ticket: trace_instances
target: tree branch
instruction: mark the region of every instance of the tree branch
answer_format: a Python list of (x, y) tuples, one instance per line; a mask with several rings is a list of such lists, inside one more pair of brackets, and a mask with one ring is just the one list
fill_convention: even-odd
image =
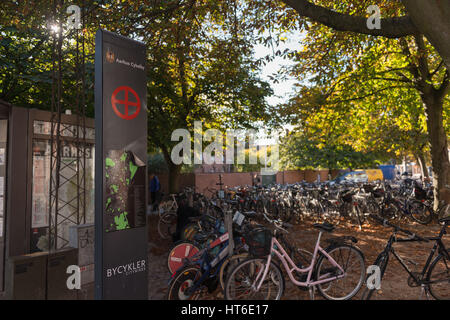
[(384, 88), (383, 88), (370, 93), (359, 97), (346, 99), (340, 100), (331, 101), (325, 104), (331, 105), (339, 103), (348, 102), (353, 101), (362, 100), (366, 98), (377, 94), (384, 91), (396, 88), (414, 88), (410, 86), (389, 86)]
[(448, 91), (450, 87), (450, 73), (447, 68), (444, 78), (440, 87), (437, 91), (438, 91), (438, 95), (440, 99), (444, 99), (444, 98), (448, 92)]
[(339, 31), (347, 31), (359, 33), (376, 36), (381, 36), (389, 38), (398, 38), (418, 33), (417, 29), (411, 20), (409, 16), (381, 19), (381, 29), (367, 29), (367, 17), (353, 16), (347, 14), (339, 13), (318, 5), (313, 4), (307, 0), (282, 0), (288, 5), (297, 11), (301, 16), (306, 17)]

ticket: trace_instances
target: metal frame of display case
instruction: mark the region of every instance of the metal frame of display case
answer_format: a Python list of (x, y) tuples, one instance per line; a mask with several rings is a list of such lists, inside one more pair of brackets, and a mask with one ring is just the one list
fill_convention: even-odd
[[(39, 140), (49, 142), (53, 141), (51, 134), (34, 133), (34, 121), (45, 121), (49, 122), (53, 119), (51, 112), (34, 109), (28, 109), (14, 106), (0, 100), (0, 118), (8, 118), (8, 137), (6, 162), (7, 162), (5, 185), (6, 194), (5, 198), (4, 225), (5, 230), (4, 245), (0, 242), (0, 292), (12, 285), (12, 280), (6, 277), (6, 264), (15, 257), (26, 255), (33, 253), (32, 247), (33, 232), (32, 223), (33, 207), (33, 142)], [(71, 207), (72, 213), (70, 225), (83, 224), (88, 214), (94, 215), (93, 204), (86, 206), (86, 192), (93, 194), (93, 185), (86, 183), (87, 171), (78, 170), (66, 178), (73, 181), (77, 190), (72, 204), (66, 204)], [(72, 165), (76, 168), (86, 164), (86, 155), (83, 155), (85, 145), (93, 152), (95, 145), (94, 119), (85, 117), (82, 131), (92, 130), (92, 136), (80, 139), (79, 135), (72, 137), (64, 136), (60, 138), (63, 148), (65, 142), (78, 145), (77, 149), (82, 148), (83, 150), (72, 153), (75, 157), (64, 166)], [(62, 128), (80, 124), (80, 117), (76, 115), (68, 115), (62, 114), (60, 119)], [(67, 246), (68, 242), (60, 240), (59, 250)], [(65, 200), (61, 196), (58, 203), (62, 204)], [(92, 207), (92, 212), (86, 212), (87, 208)], [(95, 170), (93, 162), (91, 166), (89, 170)], [(59, 251), (52, 247), (48, 251)], [(61, 223), (65, 221), (61, 216), (59, 222)], [(49, 226), (40, 228), (47, 231)], [(81, 173), (86, 171), (86, 177)], [(65, 186), (60, 183), (60, 188)], [(4, 248), (4, 255), (1, 249)], [(89, 171), (89, 175), (94, 173)]]
[[(37, 140), (49, 141), (51, 146), (50, 163), (50, 179), (48, 217), (49, 226), (47, 236), (48, 234), (49, 252), (67, 247), (69, 243), (69, 239), (58, 233), (58, 230), (63, 223), (68, 221), (73, 225), (86, 224), (86, 194), (87, 190), (86, 181), (86, 158), (86, 146), (95, 146), (95, 137), (87, 137), (87, 129), (94, 130), (94, 120), (76, 115), (69, 115), (61, 114), (58, 127), (54, 122), (51, 128), (54, 134), (42, 134), (34, 132), (34, 125), (35, 121), (52, 122), (55, 118), (53, 114), (45, 111), (35, 110), (31, 110), (29, 118), (29, 155), (30, 153), (28, 168), (29, 176), (29, 180), (33, 181), (33, 142)], [(66, 162), (62, 161), (61, 155), (66, 144), (72, 144), (76, 149), (76, 154), (70, 161)], [(72, 184), (76, 189), (76, 193), (74, 197), (68, 198), (63, 197), (59, 192), (68, 184)], [(63, 209), (71, 211), (67, 216), (62, 214)], [(59, 136), (55, 132), (57, 127), (61, 128)], [(29, 197), (29, 207), (31, 208), (33, 198)], [(32, 194), (32, 185), (30, 182), (29, 187), (29, 194)], [(30, 219), (30, 228), (32, 227)]]
[[(58, 3), (54, 0), (53, 13), (54, 18), (59, 15), (59, 31), (52, 34), (53, 49), (52, 56), (52, 91), (51, 108), (50, 158), (49, 215), (49, 222), (48, 243), (49, 251), (64, 248), (69, 244), (69, 240), (60, 235), (59, 228), (64, 222), (69, 221), (77, 225), (86, 223), (85, 217), (86, 209), (86, 178), (79, 172), (85, 172), (86, 164), (86, 150), (85, 146), (87, 142), (86, 131), (86, 100), (85, 61), (86, 57), (84, 33), (76, 28), (71, 30), (69, 35), (63, 36), (62, 15), (57, 9)], [(76, 44), (74, 62), (74, 70), (76, 85), (72, 90), (76, 93), (74, 101), (63, 101), (63, 85), (62, 81), (63, 71), (62, 63), (63, 59), (63, 49), (64, 37), (74, 37)], [(63, 134), (64, 131), (70, 131), (76, 150), (75, 160), (65, 163), (61, 160), (62, 143), (66, 140)], [(60, 190), (70, 183), (75, 184), (77, 191), (75, 196), (71, 199), (63, 199), (60, 194)], [(70, 123), (63, 121), (63, 108), (67, 108), (75, 114), (75, 123)], [(69, 208), (71, 212), (68, 216), (61, 215), (61, 210)], [(72, 169), (72, 175), (67, 175), (67, 169), (71, 169), (74, 164), (76, 169)], [(82, 18), (82, 28), (85, 24), (85, 16), (83, 13)], [(64, 1), (60, 0), (58, 5), (62, 6)]]

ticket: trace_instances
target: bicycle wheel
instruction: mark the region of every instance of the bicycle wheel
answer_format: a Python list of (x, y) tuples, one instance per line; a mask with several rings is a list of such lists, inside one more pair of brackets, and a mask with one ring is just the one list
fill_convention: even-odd
[(223, 214), (220, 209), (215, 206), (210, 206), (207, 210), (207, 215), (208, 215), (217, 219), (221, 219), (223, 218)]
[(353, 207), (351, 211), (349, 213), (350, 217), (350, 221), (353, 225), (358, 226), (361, 231), (362, 226), (364, 222), (364, 215), (361, 211), (358, 206), (353, 205)]
[(237, 254), (230, 257), (225, 260), (222, 265), (220, 269), (219, 275), (219, 279), (222, 290), (225, 288), (225, 282), (228, 276), (229, 271), (237, 264), (243, 261), (244, 260), (248, 259), (248, 253), (244, 253), (240, 254)]
[(266, 259), (252, 258), (239, 263), (231, 272), (225, 283), (224, 295), (226, 300), (278, 300), (282, 297), (284, 290), (284, 277), (279, 267), (272, 261), (271, 261), (268, 272), (259, 290), (257, 291), (252, 287), (258, 274), (264, 272), (265, 265), (267, 261)]
[[(382, 252), (377, 258), (374, 263), (374, 265), (378, 266), (380, 269), (380, 280), (382, 280), (389, 260), (389, 255), (384, 252)], [(377, 289), (370, 289), (367, 287), (367, 283), (366, 282), (366, 286), (363, 291), (361, 298), (361, 300), (370, 300), (373, 294), (376, 290)]]
[(374, 201), (369, 201), (367, 204), (367, 210), (369, 214), (379, 214), (380, 210), (380, 206)]
[[(344, 269), (345, 277), (325, 283), (317, 285), (318, 290), (323, 297), (329, 300), (346, 300), (350, 299), (358, 293), (364, 281), (366, 269), (365, 267), (364, 256), (360, 250), (350, 245), (344, 244), (338, 244), (340, 245), (330, 247), (326, 249), (327, 254), (336, 261), (336, 263)], [(317, 263), (316, 276), (316, 281), (339, 275), (341, 274), (341, 271), (331, 263), (329, 259), (323, 255), (321, 255)]]
[(432, 220), (433, 214), (431, 209), (423, 203), (420, 201), (411, 201), (409, 211), (410, 209), (411, 217), (412, 219), (421, 224), (425, 225), (429, 224)]
[(196, 223), (189, 223), (191, 224), (187, 224), (182, 230), (180, 234), (180, 240), (185, 241), (193, 241), (193, 240), (195, 236), (200, 230), (200, 226)]
[(169, 212), (176, 212), (176, 210), (174, 210), (174, 206), (172, 201), (164, 201), (158, 205), (158, 212), (160, 217), (161, 217), (165, 214)]
[(392, 203), (384, 203), (383, 205), (382, 203), (381, 209), (379, 215), (383, 218), (388, 220), (393, 221), (399, 217), (400, 216), (399, 211), (399, 209)]
[[(429, 281), (428, 287), (431, 294), (435, 299), (440, 300), (450, 300), (450, 260), (446, 257), (440, 254), (436, 259), (431, 266), (427, 276), (427, 281)], [(450, 254), (450, 251), (447, 252)]]
[(326, 207), (325, 220), (326, 221), (336, 226), (337, 225), (340, 223), (340, 218), (341, 216), (338, 207), (332, 204), (328, 204)]
[(289, 208), (284, 204), (280, 204), (278, 208), (278, 218), (279, 218), (284, 222), (288, 223), (290, 221), (291, 217), (291, 213), (290, 208)]
[(171, 282), (168, 289), (167, 300), (197, 300), (201, 298), (207, 289), (205, 286), (201, 286), (194, 292), (189, 292), (189, 289), (193, 287), (197, 281), (201, 278), (201, 272), (199, 268), (190, 266), (179, 271), (175, 277)]
[(197, 254), (200, 250), (196, 245), (192, 243), (187, 241), (178, 242), (170, 251), (167, 258), (168, 264), (168, 268), (171, 274), (172, 274), (183, 266), (183, 259), (189, 258)]
[(164, 214), (159, 218), (158, 225), (157, 227), (159, 235), (164, 239), (169, 239), (173, 234), (176, 230), (177, 216), (175, 213), (169, 212)]

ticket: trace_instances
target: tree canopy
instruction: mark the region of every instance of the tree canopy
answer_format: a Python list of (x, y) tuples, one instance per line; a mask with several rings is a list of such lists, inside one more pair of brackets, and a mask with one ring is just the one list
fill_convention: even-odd
[[(62, 110), (75, 108), (82, 94), (87, 115), (94, 116), (93, 77), (95, 33), (99, 27), (145, 42), (148, 49), (147, 69), (148, 73), (149, 151), (162, 150), (170, 171), (176, 175), (180, 168), (170, 161), (170, 151), (176, 142), (171, 142), (171, 133), (178, 128), (192, 129), (193, 121), (203, 121), (204, 128), (245, 128), (271, 125), (280, 119), (295, 126), (296, 130), (287, 138), (285, 148), (288, 162), (297, 166), (366, 166), (379, 161), (411, 154), (422, 162), (430, 158), (433, 166), (436, 188), (440, 188), (449, 181), (448, 128), (450, 73), (447, 35), (449, 3), (436, 1), (348, 0), (343, 1), (321, 0), (228, 0), (224, 1), (192, 0), (125, 1), (119, 0), (87, 1), (71, 1), (83, 9), (83, 30), (68, 30), (66, 23), (68, 2), (60, 0), (25, 1), (3, 2), (0, 7), (0, 99), (22, 106), (49, 110), (54, 102), (55, 60), (60, 60), (62, 89), (61, 102)], [(273, 93), (269, 83), (260, 77), (260, 68), (278, 56), (295, 61), (294, 68), (275, 73), (271, 80), (280, 81), (286, 74), (297, 79), (297, 91), (285, 106), (270, 106), (265, 99)], [(301, 34), (302, 50), (279, 50), (277, 45), (286, 40), (287, 31)], [(382, 14), (381, 29), (367, 29), (368, 5), (378, 4)], [(273, 50), (266, 58), (254, 59), (253, 52), (256, 44), (262, 44)], [(53, 30), (55, 25), (62, 25), (63, 31)]]

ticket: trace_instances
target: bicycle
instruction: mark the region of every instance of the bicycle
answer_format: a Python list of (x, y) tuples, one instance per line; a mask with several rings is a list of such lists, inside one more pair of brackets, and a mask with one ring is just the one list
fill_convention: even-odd
[(168, 267), (171, 274), (184, 265), (184, 259), (192, 257), (196, 254), (203, 248), (225, 233), (223, 223), (220, 219), (215, 219), (209, 216), (205, 215), (204, 216), (188, 218), (191, 221), (196, 221), (196, 223), (191, 225), (198, 227), (194, 230), (191, 231), (195, 233), (190, 234), (186, 237), (182, 237), (182, 240), (178, 241), (169, 252), (168, 257)]
[[(319, 245), (323, 232), (332, 232), (335, 227), (329, 223), (313, 224), (320, 231), (310, 263), (308, 267), (304, 267), (300, 264), (296, 265), (291, 257), (286, 251), (278, 239), (282, 234), (276, 231), (288, 232), (284, 228), (291, 227), (286, 223), (275, 222), (276, 229), (273, 235), (267, 228), (257, 228), (244, 238), (246, 243), (249, 247), (249, 252), (252, 257), (240, 263), (234, 267), (226, 281), (225, 288), (225, 296), (226, 300), (249, 299), (280, 300), (284, 291), (284, 276), (279, 266), (271, 259), (274, 255), (279, 258), (291, 282), (297, 286), (309, 289), (311, 298), (314, 299), (314, 291), (316, 287), (324, 298), (332, 300), (343, 300), (350, 299), (358, 293), (365, 279), (365, 265), (363, 253), (352, 244), (358, 241), (352, 237), (344, 237), (328, 239), (329, 245), (325, 250)], [(333, 289), (341, 288), (342, 281), (354, 279), (349, 292), (338, 294), (332, 293)], [(351, 268), (356, 263), (356, 278), (352, 278)], [(294, 273), (300, 273), (300, 280), (295, 280)], [(356, 258), (351, 260), (352, 255)], [(348, 251), (347, 255), (343, 254)]]
[[(169, 288), (167, 298), (169, 300), (183, 300), (197, 298), (201, 297), (206, 290), (210, 293), (214, 291), (219, 282), (224, 283), (223, 279), (227, 273), (225, 268), (238, 259), (229, 259), (235, 255), (241, 256), (246, 250), (245, 246), (240, 235), (245, 228), (245, 224), (242, 224), (244, 216), (239, 219), (240, 212), (236, 212), (235, 216), (236, 220), (233, 217), (233, 223), (236, 221), (237, 230), (233, 225), (233, 233), (238, 233), (233, 239), (233, 252), (230, 252), (229, 243), (230, 234), (227, 232), (221, 235), (211, 242), (194, 255), (180, 259), (183, 266), (174, 272), (169, 283)], [(216, 232), (221, 232), (217, 229), (220, 224), (216, 224)], [(232, 203), (234, 201), (226, 201)]]
[(400, 187), (399, 191), (395, 192), (392, 188), (388, 187), (389, 191), (384, 199), (380, 212), (380, 215), (390, 219), (391, 220), (398, 218), (406, 217), (421, 224), (426, 225), (432, 221), (434, 213), (431, 205), (425, 201), (425, 198), (421, 198), (419, 190), (415, 184), (412, 192), (404, 187)]
[(176, 229), (177, 220), (177, 216), (176, 212), (169, 211), (161, 215), (158, 221), (157, 230), (162, 239), (169, 239), (175, 233)]
[[(408, 281), (408, 285), (412, 287), (422, 287), (423, 292), (429, 293), (437, 300), (450, 300), (450, 251), (447, 249), (442, 241), (442, 237), (446, 234), (446, 228), (450, 223), (450, 216), (439, 220), (443, 225), (438, 237), (421, 237), (410, 231), (401, 228), (380, 217), (372, 215), (371, 217), (384, 226), (393, 228), (393, 232), (389, 238), (385, 248), (377, 257), (374, 264), (380, 268), (380, 280), (382, 280), (388, 264), (391, 253), (400, 264), (409, 276)], [(411, 271), (400, 256), (396, 252), (393, 246), (394, 243), (411, 242), (428, 242), (431, 241), (436, 241), (426, 261), (425, 265), (420, 273)], [(371, 299), (375, 289), (370, 289), (367, 287), (363, 290), (362, 299), (367, 300)], [(408, 238), (398, 238), (396, 234), (401, 233), (408, 236)], [(438, 253), (434, 260), (432, 260), (436, 253)]]
[[(229, 234), (227, 232), (208, 245), (207, 247), (202, 249), (192, 257), (184, 259), (183, 264), (185, 265), (173, 273), (169, 283), (169, 287), (167, 297), (168, 300), (178, 300), (199, 299), (206, 291), (209, 293), (213, 292), (219, 283), (217, 277), (220, 273), (224, 263), (230, 255), (228, 246)], [(242, 243), (240, 237), (235, 237), (234, 242), (237, 246), (234, 251), (239, 253)], [(220, 248), (216, 255), (211, 255), (211, 251), (218, 247)]]
[(178, 205), (176, 197), (178, 196), (175, 194), (171, 194), (168, 196), (172, 199), (169, 199), (159, 204), (159, 209), (158, 211), (160, 218), (165, 214), (169, 212), (174, 212), (176, 213), (178, 209)]

